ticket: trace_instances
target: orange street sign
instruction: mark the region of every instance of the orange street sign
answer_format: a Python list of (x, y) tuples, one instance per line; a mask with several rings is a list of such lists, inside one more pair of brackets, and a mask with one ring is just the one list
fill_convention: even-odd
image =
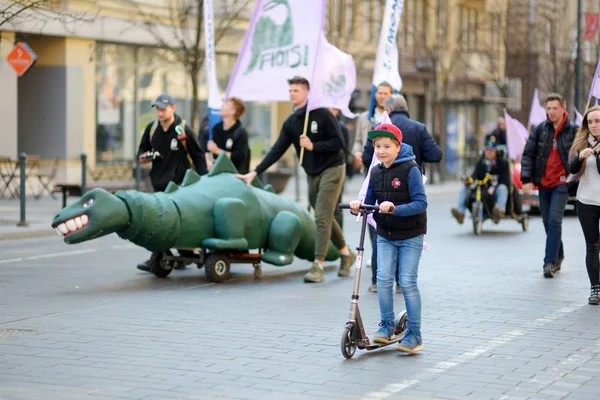
[(8, 63), (16, 72), (18, 77), (23, 76), (35, 63), (37, 59), (37, 56), (31, 48), (27, 44), (23, 42), (18, 42), (15, 46), (9, 53), (6, 59)]

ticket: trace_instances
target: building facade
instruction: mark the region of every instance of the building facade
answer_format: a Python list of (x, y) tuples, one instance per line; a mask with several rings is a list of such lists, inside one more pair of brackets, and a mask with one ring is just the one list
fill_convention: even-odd
[[(511, 24), (510, 31), (507, 35), (507, 76), (522, 83), (521, 106), (512, 110), (512, 115), (526, 125), (528, 121), (531, 104), (535, 89), (539, 90), (540, 102), (550, 92), (558, 92), (566, 97), (568, 105), (568, 112), (572, 117), (575, 94), (575, 72), (577, 21), (577, 1), (565, 0), (509, 0), (508, 15), (509, 21), (527, 21), (519, 24)], [(598, 31), (592, 39), (582, 41), (582, 70), (580, 108), (582, 113), (587, 101), (587, 97), (597, 62), (600, 58), (600, 35)], [(591, 12), (600, 14), (600, 3), (596, 0), (582, 0), (582, 13)], [(582, 15), (581, 33), (585, 31), (585, 20)]]
[[(0, 115), (7, 129), (0, 139), (1, 154), (14, 157), (22, 151), (48, 158), (78, 159), (80, 152), (86, 152), (92, 165), (118, 159), (133, 159), (143, 129), (155, 116), (151, 103), (158, 94), (169, 91), (177, 100), (179, 113), (188, 118), (193, 105), (189, 73), (173, 53), (161, 47), (157, 35), (175, 35), (164, 25), (159, 32), (149, 30), (146, 21), (167, 21), (172, 11), (165, 0), (123, 1), (57, 0), (52, 3), (61, 16), (43, 20), (32, 11), (18, 19), (0, 25), (0, 56), (4, 57), (17, 41), (25, 41), (38, 55), (37, 65), (19, 79), (5, 62), (0, 62), (0, 86), (4, 90), (0, 102)], [(456, 175), (466, 168), (470, 154), (478, 149), (487, 124), (496, 118), (506, 99), (488, 94), (490, 84), (504, 80), (504, 43), (502, 33), (506, 25), (506, 0), (405, 0), (398, 38), (403, 89), (412, 117), (426, 123), (442, 145), (446, 154), (444, 166), (449, 174)], [(367, 108), (385, 0), (329, 0), (326, 33), (330, 43), (353, 55), (357, 69), (357, 89), (353, 104), (355, 113)], [(256, 1), (215, 1), (217, 21), (235, 7), (243, 7), (216, 46), (218, 79), (222, 92), (226, 87)], [(250, 130), (253, 156), (259, 158), (278, 135), (280, 126), (292, 109), (288, 103), (251, 103), (243, 121)], [(199, 72), (201, 117), (206, 113), (206, 91), (202, 67)]]

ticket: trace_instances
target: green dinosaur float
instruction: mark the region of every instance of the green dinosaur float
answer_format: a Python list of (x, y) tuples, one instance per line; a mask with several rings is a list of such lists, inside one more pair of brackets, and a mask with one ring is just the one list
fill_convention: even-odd
[[(180, 187), (170, 181), (165, 192), (147, 193), (133, 190), (118, 191), (113, 195), (102, 189), (93, 189), (87, 192), (77, 201), (63, 209), (54, 218), (51, 225), (68, 245), (99, 238), (114, 232), (119, 236), (153, 252), (152, 272), (158, 276), (166, 276), (172, 270), (172, 256), (169, 249), (199, 249), (205, 265), (208, 278), (217, 281), (225, 280), (229, 272), (228, 254), (247, 255), (246, 259), (254, 260), (255, 268), (260, 260), (278, 266), (290, 265), (294, 256), (310, 261), (314, 259), (316, 227), (313, 217), (299, 204), (292, 200), (275, 194), (269, 184), (264, 187), (257, 178), (250, 187), (243, 181), (233, 176), (237, 171), (226, 154), (222, 153), (208, 175), (201, 177), (192, 170), (188, 170)], [(330, 261), (339, 258), (339, 253), (331, 241), (326, 259)], [(254, 258), (249, 255), (249, 250), (259, 249)]]

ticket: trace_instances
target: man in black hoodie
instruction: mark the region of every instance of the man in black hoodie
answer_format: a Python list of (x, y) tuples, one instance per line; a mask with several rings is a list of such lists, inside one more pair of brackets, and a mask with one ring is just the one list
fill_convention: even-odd
[[(140, 164), (152, 163), (150, 174), (151, 182), (155, 192), (164, 191), (170, 181), (180, 185), (188, 168), (193, 167), (198, 174), (203, 175), (207, 173), (207, 167), (204, 152), (201, 148), (195, 134), (189, 125), (184, 122), (175, 112), (176, 108), (173, 97), (167, 94), (161, 94), (152, 105), (156, 111), (157, 119), (147, 125), (143, 134), (137, 154)], [(137, 268), (144, 271), (150, 271), (150, 259), (138, 265)]]
[(308, 101), (309, 83), (304, 77), (295, 77), (288, 80), (290, 100), (294, 107), (294, 113), (287, 118), (282, 127), (279, 137), (266, 156), (253, 172), (243, 175), (235, 175), (250, 184), (255, 177), (265, 171), (283, 155), (292, 144), (298, 155), (304, 147), (302, 166), (308, 176), (309, 192), (309, 201), (315, 212), (315, 221), (317, 226), (314, 261), (309, 271), (304, 277), (304, 282), (315, 283), (324, 282), (323, 265), (330, 241), (341, 251), (341, 265), (337, 275), (343, 277), (350, 275), (350, 269), (356, 259), (356, 254), (350, 250), (346, 244), (341, 228), (333, 218), (335, 208), (343, 185), (345, 173), (345, 163), (344, 142), (338, 121), (328, 109), (320, 108), (309, 112), (306, 136), (303, 133)]

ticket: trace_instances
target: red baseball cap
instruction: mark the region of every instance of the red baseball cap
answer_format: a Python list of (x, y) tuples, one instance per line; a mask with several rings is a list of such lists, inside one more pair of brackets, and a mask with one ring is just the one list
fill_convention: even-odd
[(386, 136), (396, 140), (401, 144), (402, 142), (402, 133), (400, 129), (396, 126), (392, 124), (381, 124), (377, 126), (376, 125), (375, 129), (368, 132), (368, 137), (372, 140), (377, 137)]

